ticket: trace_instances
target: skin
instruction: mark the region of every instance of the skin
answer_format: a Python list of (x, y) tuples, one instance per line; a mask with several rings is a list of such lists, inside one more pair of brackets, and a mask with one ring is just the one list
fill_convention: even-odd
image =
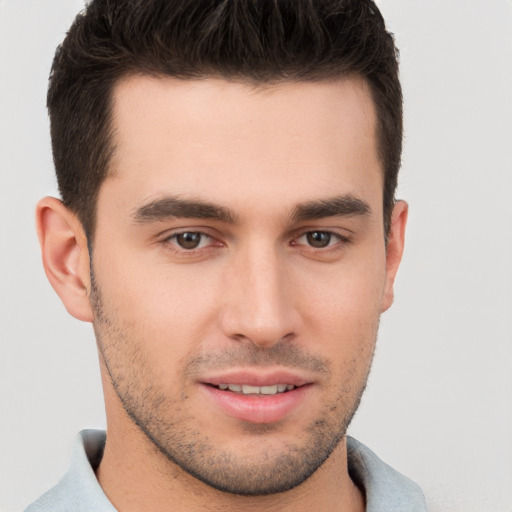
[[(47, 197), (38, 204), (37, 219), (46, 273), (71, 315), (94, 324), (99, 350), (108, 424), (105, 455), (96, 475), (109, 498), (119, 510), (195, 510), (285, 510), (364, 511), (364, 497), (348, 476), (345, 432), (362, 394), (371, 364), (380, 316), (392, 303), (394, 278), (402, 255), (407, 207), (402, 201), (395, 205), (387, 247), (383, 231), (381, 164), (377, 157), (374, 108), (367, 85), (358, 78), (316, 83), (291, 83), (260, 88), (218, 79), (187, 81), (139, 76), (125, 79), (114, 88), (115, 152), (111, 174), (100, 187), (91, 262), (80, 221), (56, 199)], [(225, 376), (241, 370), (263, 379), (282, 371), (308, 384), (292, 409), (277, 420), (269, 420), (265, 412), (249, 421), (231, 416), (212, 397), (207, 384), (217, 375)]]

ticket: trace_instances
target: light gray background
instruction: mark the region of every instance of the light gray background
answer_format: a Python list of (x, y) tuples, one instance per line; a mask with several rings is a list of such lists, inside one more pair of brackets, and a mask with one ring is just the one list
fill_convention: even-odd
[[(401, 66), (406, 108), (406, 141), (399, 195), (411, 203), (407, 249), (398, 280), (395, 306), (383, 318), (376, 359), (365, 399), (350, 432), (375, 450), (383, 459), (420, 483), (425, 491), (431, 512), (512, 512), (512, 4), (511, 0), (381, 0), (380, 5), (401, 49)], [(42, 269), (33, 221), (35, 202), (45, 194), (56, 194), (45, 106), (47, 77), (53, 53), (82, 2), (75, 0), (0, 0), (0, 327), (1, 331), (0, 382), (0, 511), (16, 512), (53, 484), (66, 469), (72, 437), (82, 428), (104, 426), (103, 403), (92, 328), (69, 317), (47, 282)]]

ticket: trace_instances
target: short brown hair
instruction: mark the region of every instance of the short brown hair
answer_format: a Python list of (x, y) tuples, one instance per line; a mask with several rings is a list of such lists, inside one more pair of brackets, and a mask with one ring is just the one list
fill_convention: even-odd
[(363, 77), (370, 86), (377, 113), (378, 150), (384, 173), (383, 203), (385, 234), (389, 228), (402, 151), (402, 97), (398, 74), (397, 52), (392, 35), (386, 30), (383, 18), (371, 0), (94, 0), (76, 18), (65, 39), (56, 52), (50, 77), (47, 103), (50, 116), (53, 153), (60, 193), (64, 204), (78, 215), (89, 238), (94, 234), (97, 193), (108, 172), (110, 159), (114, 150), (111, 126), (113, 88), (120, 79), (131, 74), (145, 74), (186, 79), (196, 79), (211, 76), (248, 81), (259, 84), (287, 81), (316, 81), (354, 75)]

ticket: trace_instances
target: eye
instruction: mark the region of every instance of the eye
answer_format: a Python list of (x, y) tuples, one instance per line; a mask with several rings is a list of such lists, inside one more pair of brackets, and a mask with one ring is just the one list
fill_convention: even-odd
[(345, 239), (341, 235), (328, 231), (322, 231), (318, 230), (316, 231), (309, 231), (303, 234), (296, 239), (296, 243), (301, 244), (307, 245), (313, 248), (317, 249), (321, 249), (329, 247)]
[(201, 232), (186, 231), (186, 232), (177, 233), (168, 238), (167, 241), (177, 246), (181, 249), (187, 250), (189, 251), (202, 248), (209, 244), (211, 241), (211, 237)]
[(313, 231), (305, 234), (307, 242), (310, 246), (317, 248), (323, 248), (329, 246), (331, 241), (332, 236), (331, 233), (322, 231)]

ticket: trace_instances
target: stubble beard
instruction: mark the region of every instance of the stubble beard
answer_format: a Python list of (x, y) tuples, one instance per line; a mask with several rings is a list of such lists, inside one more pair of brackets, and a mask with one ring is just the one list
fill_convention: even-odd
[[(275, 430), (273, 425), (248, 424), (244, 433), (258, 439), (257, 459), (220, 446), (210, 439), (208, 426), (198, 426), (193, 417), (186, 409), (187, 396), (169, 396), (159, 388), (143, 350), (143, 340), (135, 340), (103, 302), (93, 274), (91, 274), (91, 302), (94, 313), (94, 326), (100, 358), (116, 394), (126, 413), (156, 449), (170, 462), (202, 482), (219, 491), (244, 496), (261, 496), (284, 492), (301, 484), (322, 466), (345, 436), (348, 427), (359, 406), (367, 381), (373, 357), (373, 348), (364, 373), (354, 391), (347, 390), (346, 381), (350, 380), (350, 375), (340, 386), (338, 395), (324, 404), (316, 419), (307, 426), (301, 439), (282, 446), (280, 453), (269, 453), (265, 436)], [(271, 363), (299, 367), (316, 365), (325, 369), (326, 363), (287, 345), (276, 345), (271, 349), (243, 348), (223, 357), (221, 361), (234, 360), (238, 363), (267, 365)], [(216, 357), (199, 356), (188, 365), (217, 365)]]

